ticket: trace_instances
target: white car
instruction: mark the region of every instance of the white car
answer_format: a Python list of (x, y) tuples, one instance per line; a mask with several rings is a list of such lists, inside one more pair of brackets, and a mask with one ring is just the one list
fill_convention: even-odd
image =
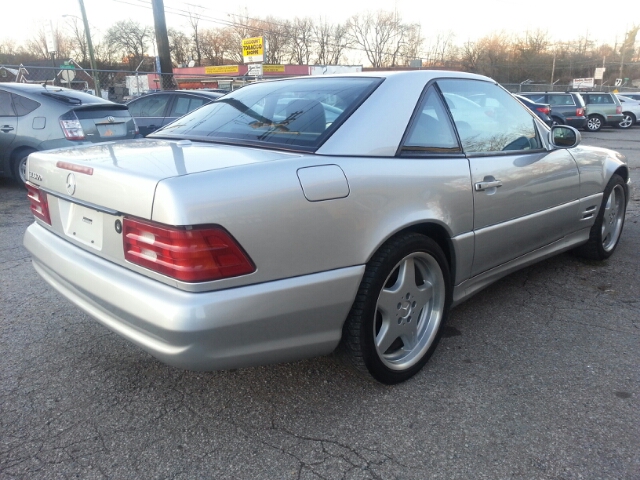
[(634, 99), (623, 95), (617, 94), (617, 98), (620, 100), (622, 107), (624, 118), (619, 124), (619, 127), (625, 129), (629, 128), (635, 124), (640, 123), (640, 101)]

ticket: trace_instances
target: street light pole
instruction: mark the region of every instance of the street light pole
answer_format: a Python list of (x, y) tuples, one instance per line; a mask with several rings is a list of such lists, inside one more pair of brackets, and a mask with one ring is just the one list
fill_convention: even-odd
[(83, 0), (78, 0), (79, 2), (82, 18), (84, 25), (86, 39), (89, 52), (90, 59), (92, 71), (92, 75), (94, 80), (95, 94), (96, 96), (101, 97), (101, 92), (99, 79), (97, 71), (93, 48), (89, 26)]

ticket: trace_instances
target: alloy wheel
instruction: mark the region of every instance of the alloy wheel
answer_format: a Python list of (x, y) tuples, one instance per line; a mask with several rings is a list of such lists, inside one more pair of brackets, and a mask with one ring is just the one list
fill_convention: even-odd
[(375, 348), (380, 359), (387, 368), (394, 370), (406, 370), (419, 361), (432, 344), (444, 315), (446, 288), (444, 278), (438, 262), (430, 255), (424, 252), (414, 252), (403, 258), (392, 271), (379, 295), (375, 311), (374, 331), (373, 332)]
[(607, 252), (611, 251), (615, 246), (621, 233), (624, 219), (625, 207), (625, 193), (623, 187), (619, 184), (614, 187), (609, 196), (604, 207), (604, 213), (601, 230), (602, 247)]

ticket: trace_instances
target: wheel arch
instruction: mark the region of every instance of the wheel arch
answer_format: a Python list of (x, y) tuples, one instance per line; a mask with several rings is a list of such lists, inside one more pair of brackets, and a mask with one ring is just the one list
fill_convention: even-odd
[(17, 147), (10, 153), (9, 158), (9, 170), (12, 177), (16, 180), (20, 180), (18, 170), (17, 172), (19, 162), (24, 156), (38, 151), (38, 149), (34, 147), (27, 145), (22, 145)]
[(616, 169), (608, 176), (607, 183), (611, 180), (612, 175), (616, 174), (620, 176), (624, 181), (624, 185), (626, 197), (627, 204), (628, 204), (630, 195), (629, 188), (629, 180), (630, 176), (628, 167), (626, 165), (622, 165)]
[(455, 284), (456, 260), (455, 249), (449, 231), (441, 224), (435, 221), (425, 221), (414, 224), (407, 225), (395, 231), (382, 240), (369, 255), (367, 261), (371, 259), (380, 248), (392, 238), (408, 233), (417, 233), (428, 237), (435, 241), (442, 250), (448, 263), (452, 283)]
[(629, 115), (632, 119), (634, 124), (635, 123), (637, 122), (637, 117), (633, 112), (629, 111), (623, 111), (623, 115)]
[(26, 145), (22, 145), (13, 149), (10, 155), (11, 162), (17, 159), (22, 158), (22, 155), (27, 152), (32, 153), (38, 151), (38, 149), (32, 146)]

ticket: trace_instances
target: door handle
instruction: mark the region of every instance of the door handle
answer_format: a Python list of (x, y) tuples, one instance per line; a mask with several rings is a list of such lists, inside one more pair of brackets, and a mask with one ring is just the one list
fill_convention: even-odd
[(15, 129), (11, 126), (9, 125), (5, 125), (1, 127), (0, 126), (0, 131), (7, 133)]
[(494, 180), (492, 181), (484, 181), (475, 183), (475, 191), (483, 191), (490, 188), (495, 188), (500, 187), (502, 186), (502, 182), (498, 180)]

